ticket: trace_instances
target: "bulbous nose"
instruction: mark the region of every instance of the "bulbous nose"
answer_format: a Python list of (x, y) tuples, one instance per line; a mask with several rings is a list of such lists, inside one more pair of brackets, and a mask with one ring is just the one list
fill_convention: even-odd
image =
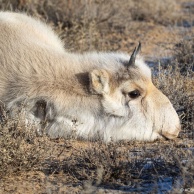
[(177, 137), (178, 136), (181, 129), (180, 122), (178, 115), (172, 105), (170, 101), (162, 92), (155, 88), (151, 96), (153, 101), (154, 101), (154, 111), (155, 115), (154, 116), (154, 125), (155, 129), (161, 136), (166, 138), (169, 139), (173, 139)]
[(179, 133), (181, 130), (180, 124), (179, 126), (175, 127), (175, 129), (163, 130), (161, 133), (162, 136), (168, 139), (174, 139), (178, 137)]
[(161, 129), (161, 135), (167, 138), (168, 139), (173, 139), (177, 137), (178, 136), (181, 129), (180, 122), (178, 115), (170, 102), (170, 100), (164, 107), (165, 110), (162, 111), (161, 116), (163, 113), (164, 122)]

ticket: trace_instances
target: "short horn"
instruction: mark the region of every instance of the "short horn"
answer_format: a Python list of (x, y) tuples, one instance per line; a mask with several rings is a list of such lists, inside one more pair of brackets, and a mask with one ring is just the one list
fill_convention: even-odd
[(140, 41), (136, 50), (136, 46), (130, 58), (128, 65), (128, 67), (133, 66), (135, 63), (136, 56), (139, 52), (141, 49), (141, 44)]

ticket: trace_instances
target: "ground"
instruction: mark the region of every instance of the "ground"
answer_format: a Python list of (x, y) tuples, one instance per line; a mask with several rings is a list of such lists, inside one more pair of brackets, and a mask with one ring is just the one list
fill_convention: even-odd
[[(64, 42), (65, 46), (68, 50), (81, 52), (95, 50), (125, 51), (130, 53), (140, 40), (142, 44), (142, 54), (149, 63), (149, 65), (154, 64), (154, 69), (160, 73), (152, 76), (156, 85), (168, 96), (178, 112), (182, 123), (182, 131), (177, 139), (172, 141), (160, 141), (144, 143), (136, 142), (122, 142), (105, 144), (101, 142), (89, 142), (70, 139), (66, 140), (62, 139), (52, 140), (47, 137), (36, 137), (21, 127), (19, 121), (6, 121), (1, 128), (0, 145), (1, 149), (0, 154), (0, 193), (77, 193), (194, 193), (194, 187), (194, 140), (194, 84), (193, 75), (189, 68), (193, 69), (194, 41), (194, 4), (189, 0), (179, 0), (151, 1), (147, 0), (137, 1), (130, 0), (112, 1), (95, 0), (77, 1), (61, 0), (53, 1), (21, 0), (11, 1), (3, 0), (0, 6), (2, 10), (24, 11), (45, 21), (55, 29)], [(18, 132), (21, 128), (26, 133)], [(171, 72), (170, 76), (164, 72)], [(13, 127), (17, 132), (12, 131)]]

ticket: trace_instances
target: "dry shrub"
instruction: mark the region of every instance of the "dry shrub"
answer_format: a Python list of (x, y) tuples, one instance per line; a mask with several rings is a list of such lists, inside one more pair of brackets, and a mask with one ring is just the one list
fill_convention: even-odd
[(154, 79), (155, 84), (167, 95), (173, 104), (180, 116), (180, 117), (182, 124), (182, 131), (180, 136), (181, 138), (186, 137), (188, 137), (193, 138), (194, 136), (194, 88), (194, 81), (192, 78), (181, 75), (180, 70), (171, 71), (161, 70), (161, 72), (164, 71), (160, 75), (158, 80), (158, 78)]
[(193, 80), (194, 74), (194, 45), (192, 41), (185, 41), (185, 40), (174, 46), (173, 55), (172, 61), (167, 64), (161, 64), (160, 68), (154, 77), (154, 81), (158, 88), (159, 88), (168, 96), (175, 107), (180, 116), (182, 124), (182, 131), (180, 137), (185, 137), (194, 138), (194, 78)]
[(132, 32), (136, 33), (140, 27), (141, 29), (143, 24), (133, 24), (133, 20), (142, 20), (146, 22), (152, 21), (156, 23), (168, 24), (175, 22), (175, 17), (177, 4), (175, 0), (156, 1), (142, 0), (144, 1), (126, 0), (119, 1), (111, 0), (40, 0), (42, 1), (34, 0), (0, 0), (0, 8), (6, 10), (22, 11), (47, 21), (52, 25), (66, 44), (66, 48), (70, 50), (77, 51), (100, 50), (119, 50), (125, 42), (121, 37), (121, 34), (127, 34), (128, 37)]
[(47, 137), (37, 137), (34, 126), (28, 126), (24, 124), (22, 117), (20, 114), (14, 119), (10, 119), (5, 112), (1, 106), (1, 112), (0, 116), (1, 120), (0, 133), (0, 175), (1, 178), (7, 176), (15, 174), (19, 174), (23, 171), (28, 171), (37, 169), (41, 166), (41, 162), (48, 150), (51, 150), (46, 147), (46, 143)]
[[(101, 0), (72, 0), (74, 1), (66, 0), (44, 0), (40, 1), (36, 0), (18, 0), (14, 1), (10, 0), (2, 0), (2, 5), (1, 3), (0, 8), (5, 10), (22, 11), (26, 12), (31, 15), (35, 16), (50, 23), (55, 29), (58, 33), (62, 39), (65, 39), (67, 49), (79, 51), (93, 50), (96, 49), (102, 50), (102, 45), (104, 41), (102, 40), (104, 35), (110, 35), (110, 28), (117, 28), (117, 26), (120, 22), (119, 28), (122, 29), (129, 21), (131, 19), (129, 10), (131, 6), (131, 1), (123, 0), (122, 2), (118, 1), (111, 0), (107, 1)], [(125, 23), (122, 21), (125, 20)]]
[[(193, 184), (192, 174), (194, 173), (192, 165), (193, 160), (192, 151), (185, 149), (184, 144), (176, 144), (173, 142), (166, 142), (147, 144), (146, 145), (135, 143), (127, 143), (123, 142), (106, 144), (94, 143), (86, 149), (80, 149), (72, 153), (70, 156), (66, 157), (62, 160), (54, 159), (49, 161), (43, 166), (45, 167), (44, 171), (49, 177), (49, 174), (56, 175), (63, 173), (67, 184), (82, 185), (85, 193), (91, 193), (101, 188), (106, 190), (117, 189), (120, 191), (149, 192), (159, 191), (160, 186), (160, 182), (166, 179), (171, 179), (165, 184), (170, 184), (170, 190), (173, 188), (181, 188), (185, 189), (191, 187)], [(175, 148), (179, 145), (179, 149)]]
[(175, 23), (175, 22), (178, 18), (178, 16), (176, 12), (178, 6), (176, 1), (174, 0), (162, 0), (164, 1), (156, 0), (151, 0), (153, 1), (147, 0), (133, 0), (134, 4), (134, 5), (131, 10), (132, 19), (136, 20), (145, 21), (152, 21), (156, 23), (165, 24), (170, 24)]
[(194, 35), (189, 35), (187, 39), (185, 39), (178, 43), (174, 46), (174, 59), (175, 63), (179, 66), (181, 74), (187, 76), (189, 76), (190, 73), (191, 75), (194, 70), (194, 46), (193, 37)]

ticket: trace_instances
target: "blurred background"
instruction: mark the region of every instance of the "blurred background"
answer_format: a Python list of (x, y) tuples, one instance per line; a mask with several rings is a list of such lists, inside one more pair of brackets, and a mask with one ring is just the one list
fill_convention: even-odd
[(77, 51), (106, 50), (115, 51), (120, 50), (130, 52), (137, 44), (140, 40), (142, 43), (142, 51), (145, 56), (154, 56), (169, 55), (169, 52), (178, 41), (179, 43), (186, 31), (193, 31), (194, 21), (194, 3), (190, 0), (122, 0), (118, 1), (112, 0), (0, 0), (0, 9), (26, 12), (30, 15), (37, 17), (53, 26), (53, 27), (64, 41), (66, 49)]

